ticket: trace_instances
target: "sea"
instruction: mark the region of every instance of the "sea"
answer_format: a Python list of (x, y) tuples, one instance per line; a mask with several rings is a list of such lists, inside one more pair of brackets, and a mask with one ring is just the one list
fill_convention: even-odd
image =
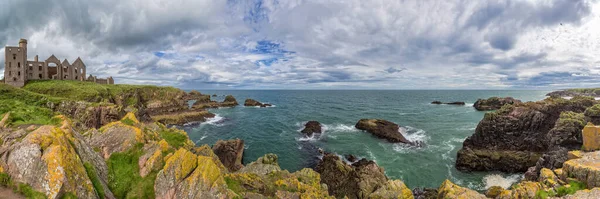
[[(374, 91), (356, 90), (199, 90), (204, 94), (217, 94), (211, 99), (219, 101), (223, 100), (225, 95), (233, 95), (241, 105), (248, 97), (274, 106), (266, 108), (237, 106), (232, 108), (210, 109), (217, 116), (205, 122), (187, 124), (182, 127), (197, 145), (213, 145), (216, 141), (240, 138), (246, 143), (242, 163), (247, 164), (268, 153), (277, 154), (280, 167), (293, 172), (306, 167), (315, 167), (321, 157), (318, 149), (344, 156), (348, 154), (374, 161), (385, 170), (386, 175), (391, 179), (401, 179), (409, 188), (426, 187), (437, 188), (445, 179), (449, 179), (456, 184), (480, 191), (496, 185), (506, 188), (523, 178), (523, 173), (477, 172), (462, 172), (455, 169), (456, 154), (465, 139), (473, 133), (486, 112), (475, 110), (472, 106), (477, 99), (497, 96), (502, 97), (509, 96), (525, 101), (533, 101), (542, 100), (549, 91), (515, 90), (380, 90)], [(388, 120), (401, 126), (400, 132), (409, 140), (425, 142), (423, 147), (415, 147), (399, 143), (391, 143), (355, 128), (354, 126), (360, 118), (376, 118)], [(306, 122), (314, 119), (322, 124), (324, 133), (305, 138), (300, 132)], [(462, 101), (467, 103), (463, 106), (430, 104), (435, 100), (446, 102)]]

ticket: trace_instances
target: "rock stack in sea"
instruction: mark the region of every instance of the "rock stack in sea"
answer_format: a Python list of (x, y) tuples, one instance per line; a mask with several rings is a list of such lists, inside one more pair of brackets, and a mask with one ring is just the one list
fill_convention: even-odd
[(269, 107), (273, 105), (270, 104), (262, 103), (253, 99), (246, 99), (244, 103), (244, 106), (250, 106), (265, 107)]

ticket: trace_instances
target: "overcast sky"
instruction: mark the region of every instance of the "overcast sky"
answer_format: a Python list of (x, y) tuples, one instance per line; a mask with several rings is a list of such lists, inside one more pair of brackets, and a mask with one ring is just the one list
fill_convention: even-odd
[[(62, 60), (66, 58), (72, 63), (79, 55), (87, 66), (87, 72), (102, 77), (114, 76), (116, 83), (170, 85), (182, 88), (215, 89), (549, 89), (572, 87), (600, 87), (600, 2), (593, 0), (507, 0), (503, 1), (443, 0), (285, 0), (44, 0), (1, 0), (0, 5), (0, 44), (16, 46), (20, 37), (28, 40), (29, 59), (38, 54), (42, 60), (53, 54)], [(4, 62), (4, 56), (0, 56), (0, 64)]]

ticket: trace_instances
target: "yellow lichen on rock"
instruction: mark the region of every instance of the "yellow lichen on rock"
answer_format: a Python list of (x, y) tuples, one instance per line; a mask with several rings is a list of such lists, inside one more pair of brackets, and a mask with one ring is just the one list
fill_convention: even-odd
[(438, 198), (451, 199), (486, 199), (486, 196), (475, 191), (470, 189), (461, 187), (453, 183), (449, 180), (445, 180), (442, 184), (438, 189)]
[(569, 160), (581, 158), (582, 156), (582, 154), (583, 152), (579, 150), (574, 150), (576, 151), (569, 151), (567, 155), (567, 159)]
[(167, 140), (161, 139), (163, 140), (160, 140), (158, 144), (159, 144), (160, 150), (163, 152), (167, 151), (169, 148), (169, 144), (165, 141)]
[(580, 181), (585, 183), (589, 187), (600, 187), (600, 151), (591, 152), (583, 153), (581, 158), (569, 160), (564, 163), (562, 169), (564, 173), (564, 176), (574, 178)]
[(560, 186), (562, 184), (564, 184), (557, 176), (552, 170), (546, 168), (542, 168), (540, 171), (540, 173), (538, 181), (544, 185), (549, 188), (552, 188)]
[(538, 191), (542, 190), (543, 188), (541, 184), (537, 182), (523, 181), (518, 184), (513, 186), (511, 190), (503, 191), (500, 195), (495, 198), (498, 199), (511, 199), (530, 198), (535, 198)]
[(135, 124), (139, 124), (139, 120), (138, 120), (133, 112), (129, 112), (121, 119), (124, 120), (128, 119), (130, 120)]
[(378, 199), (390, 198), (401, 199), (414, 199), (414, 197), (412, 191), (400, 180), (388, 180), (386, 184), (382, 187), (376, 190), (376, 191), (369, 195), (369, 198)]
[(595, 126), (591, 123), (588, 123), (584, 128), (582, 131), (583, 145), (583, 147), (582, 147), (584, 151), (589, 151), (600, 150), (600, 126)]
[(179, 149), (167, 160), (163, 169), (166, 170), (170, 170), (174, 172), (174, 176), (177, 181), (181, 180), (196, 168), (197, 164), (196, 155), (184, 149)]

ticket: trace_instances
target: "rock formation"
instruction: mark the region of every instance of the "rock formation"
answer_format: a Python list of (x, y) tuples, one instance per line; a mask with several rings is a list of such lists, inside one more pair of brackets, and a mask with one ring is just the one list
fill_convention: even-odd
[(317, 121), (309, 121), (303, 126), (305, 126), (303, 130), (301, 130), (301, 134), (302, 133), (307, 136), (310, 137), (314, 134), (312, 133), (318, 133), (318, 134), (322, 133), (322, 131), (321, 124)]
[(358, 129), (363, 130), (376, 136), (387, 140), (391, 142), (397, 143), (398, 142), (410, 144), (414, 144), (414, 143), (406, 139), (399, 131), (400, 126), (392, 122), (386, 120), (378, 119), (360, 119), (355, 126)]
[(438, 193), (437, 198), (454, 198), (458, 199), (459, 198), (480, 199), (485, 199), (488, 198), (484, 195), (477, 192), (476, 191), (461, 187), (455, 184), (448, 180), (445, 180), (438, 189)]
[(474, 134), (466, 139), (463, 144), (463, 148), (458, 151), (456, 165), (457, 169), (469, 171), (487, 171), (496, 170), (508, 172), (525, 172), (530, 167), (535, 166), (537, 161), (545, 153), (559, 149), (556, 147), (564, 147), (568, 149), (580, 147), (581, 139), (577, 137), (582, 117), (578, 115), (596, 103), (592, 98), (577, 97), (570, 100), (566, 100), (558, 98), (551, 98), (538, 102), (531, 102), (505, 106), (495, 112), (487, 113), (478, 125)]
[(214, 153), (218, 156), (220, 160), (223, 164), (229, 171), (234, 172), (242, 168), (243, 166), (242, 162), (244, 147), (244, 141), (239, 139), (229, 140), (226, 141), (220, 140), (216, 142), (212, 149)]
[(322, 160), (317, 166), (316, 171), (321, 174), (321, 182), (328, 185), (329, 190), (329, 194), (333, 195), (339, 198), (345, 197), (352, 198), (413, 198), (411, 190), (406, 187), (403, 182), (395, 180), (396, 181), (389, 180), (385, 175), (383, 168), (379, 167), (375, 162), (364, 159), (350, 165), (347, 164), (334, 154), (326, 153)]
[(492, 98), (484, 99), (479, 99), (474, 103), (473, 107), (477, 110), (482, 111), (495, 110), (499, 109), (506, 104), (516, 104), (521, 103), (521, 101), (510, 97), (498, 98), (500, 97), (490, 97)]
[(246, 99), (244, 103), (244, 106), (252, 106), (265, 107), (269, 107), (273, 105), (269, 104), (265, 104), (257, 101), (253, 99)]
[(439, 101), (434, 101), (432, 102), (431, 103), (431, 104), (435, 104), (439, 105), (443, 104), (452, 105), (465, 105), (465, 102), (446, 102), (448, 103)]

